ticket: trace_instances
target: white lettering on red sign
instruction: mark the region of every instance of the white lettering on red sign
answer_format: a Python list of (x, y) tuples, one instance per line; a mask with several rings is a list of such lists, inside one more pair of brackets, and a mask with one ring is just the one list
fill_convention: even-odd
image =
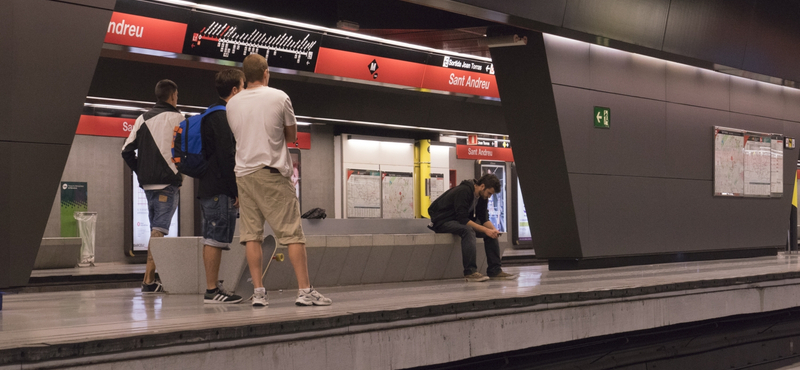
[(108, 28), (107, 33), (113, 33), (119, 35), (126, 35), (133, 37), (142, 38), (144, 26), (137, 26), (125, 23), (125, 19), (123, 19), (120, 23), (110, 22)]
[(449, 84), (455, 86), (464, 86), (473, 88), (477, 88), (487, 90), (490, 88), (490, 82), (482, 79), (481, 78), (473, 79), (469, 76), (464, 76), (456, 77), (455, 73), (451, 73), (449, 79)]
[(128, 123), (126, 120), (122, 125), (123, 129), (123, 131), (127, 132), (131, 132), (133, 127), (133, 125)]
[(467, 147), (468, 153), (468, 155), (477, 155), (491, 157), (493, 156), (493, 151), (491, 150), (476, 148), (478, 149), (468, 148)]

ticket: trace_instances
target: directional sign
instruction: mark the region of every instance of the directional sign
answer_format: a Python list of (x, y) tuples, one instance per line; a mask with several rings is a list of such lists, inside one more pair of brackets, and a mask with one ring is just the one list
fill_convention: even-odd
[(594, 109), (593, 119), (595, 128), (599, 128), (610, 129), (610, 108), (604, 107), (595, 106)]

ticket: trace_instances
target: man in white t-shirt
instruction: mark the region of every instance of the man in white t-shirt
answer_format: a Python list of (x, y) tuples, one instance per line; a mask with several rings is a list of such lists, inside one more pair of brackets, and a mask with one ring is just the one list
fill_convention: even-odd
[(262, 55), (252, 54), (244, 58), (243, 69), (247, 84), (246, 89), (230, 99), (227, 105), (227, 119), (236, 141), (236, 160), (235, 171), (239, 193), (241, 229), (240, 237), (241, 243), (246, 245), (246, 254), (249, 268), (255, 289), (252, 306), (267, 306), (268, 302), (261, 275), (262, 257), (263, 223), (268, 222), (280, 244), (288, 246), (288, 253), (295, 272), (299, 287), (296, 304), (302, 306), (318, 305), (326, 306), (331, 304), (331, 300), (323, 296), (310, 286), (304, 235), (301, 224), (299, 203), (290, 177), (293, 171), (292, 161), (286, 142), (295, 142), (297, 135), (296, 121), (290, 99), (283, 91), (268, 87), (269, 73), (267, 61)]

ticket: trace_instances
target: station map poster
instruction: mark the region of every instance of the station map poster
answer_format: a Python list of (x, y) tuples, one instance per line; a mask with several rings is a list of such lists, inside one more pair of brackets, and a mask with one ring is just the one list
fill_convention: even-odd
[(744, 133), (740, 131), (723, 129), (725, 128), (715, 127), (714, 152), (715, 157), (714, 176), (714, 195), (719, 196), (742, 196), (744, 193)]
[(782, 136), (778, 135), (772, 135), (771, 140), (771, 180), (770, 195), (773, 197), (781, 197), (783, 194), (783, 158), (784, 140)]
[(488, 174), (493, 174), (497, 176), (500, 181), (502, 191), (491, 196), (488, 202), (488, 207), (489, 219), (498, 231), (503, 232), (507, 232), (506, 225), (506, 169), (505, 162), (491, 162), (479, 161), (479, 177)]
[(348, 218), (381, 218), (381, 175), (380, 171), (352, 169), (347, 169), (347, 184), (346, 209)]
[(429, 181), (430, 187), (429, 195), (430, 197), (430, 202), (431, 204), (448, 189), (445, 184), (444, 174), (431, 173), (430, 182)]
[(382, 172), (382, 216), (384, 219), (415, 218), (413, 189), (414, 185), (412, 173), (386, 172)]
[[(149, 221), (148, 206), (146, 196), (144, 190), (139, 187), (138, 178), (135, 172), (132, 172), (133, 200), (133, 251), (147, 251), (151, 232)], [(168, 237), (174, 237), (178, 236), (178, 217), (180, 206), (176, 210), (171, 221)]]
[(770, 192), (771, 184), (770, 180), (771, 176), (771, 150), (770, 137), (747, 132), (745, 135), (744, 160), (744, 172), (745, 196), (754, 197), (770, 197)]
[(714, 196), (761, 197), (781, 197), (783, 193), (783, 144), (784, 140), (782, 135), (746, 131), (721, 127), (715, 127), (714, 150), (715, 159), (714, 166)]

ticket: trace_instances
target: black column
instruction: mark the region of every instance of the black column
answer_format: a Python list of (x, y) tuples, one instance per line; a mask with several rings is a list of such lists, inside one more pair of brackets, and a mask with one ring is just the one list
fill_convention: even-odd
[(28, 281), (74, 136), (86, 96), (102, 46), (106, 31), (116, 0), (2, 0), (0, 4), (0, 20), (3, 30), (0, 34), (0, 79), (4, 83), (0, 93), (0, 288), (25, 285)]
[(489, 29), (489, 37), (517, 33), (520, 37), (527, 36), (527, 46), (491, 47), (491, 52), (504, 113), (532, 235), (533, 244), (537, 257), (582, 258), (580, 241), (564, 151), (543, 37), (541, 33), (528, 31), (510, 31), (503, 29)]

